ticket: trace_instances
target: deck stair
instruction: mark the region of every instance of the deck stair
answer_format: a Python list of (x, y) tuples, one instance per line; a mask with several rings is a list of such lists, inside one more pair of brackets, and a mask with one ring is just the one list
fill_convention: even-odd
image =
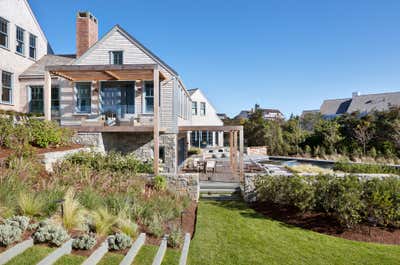
[(206, 181), (201, 181), (200, 184), (200, 194), (201, 198), (205, 199), (220, 200), (239, 200), (240, 198), (240, 184), (236, 182), (228, 182)]

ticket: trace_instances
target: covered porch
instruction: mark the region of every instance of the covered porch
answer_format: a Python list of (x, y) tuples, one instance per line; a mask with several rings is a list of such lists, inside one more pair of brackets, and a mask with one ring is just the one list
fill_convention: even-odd
[[(215, 149), (215, 155), (204, 153), (198, 157), (200, 165), (195, 168), (185, 168), (185, 164), (181, 169), (182, 171), (189, 170), (199, 171), (201, 180), (209, 180), (225, 182), (233, 181), (234, 182), (240, 182), (244, 181), (244, 139), (243, 126), (179, 126), (179, 132), (186, 133), (194, 131), (222, 132), (229, 134), (229, 146), (226, 151), (224, 147)], [(218, 154), (219, 149), (221, 149), (229, 155), (222, 156)], [(207, 162), (209, 161), (214, 161), (211, 163)]]
[[(166, 79), (157, 64), (135, 64), (133, 65), (57, 65), (45, 67), (44, 98), (44, 112), (46, 120), (51, 120), (52, 76), (60, 77), (69, 81), (74, 90), (74, 98), (70, 103), (73, 110), (71, 116), (80, 120), (79, 124), (70, 126), (81, 132), (153, 132), (154, 144), (154, 170), (155, 174), (159, 174), (159, 148), (160, 124), (160, 82)], [(136, 91), (148, 96), (144, 101), (147, 105), (138, 106), (134, 100)], [(152, 83), (151, 89), (145, 85), (147, 81)], [(92, 102), (93, 97), (98, 101)]]

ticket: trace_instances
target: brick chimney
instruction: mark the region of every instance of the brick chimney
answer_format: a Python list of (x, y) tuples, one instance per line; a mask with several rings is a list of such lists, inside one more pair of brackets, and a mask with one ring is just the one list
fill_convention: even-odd
[(98, 20), (89, 12), (78, 12), (76, 20), (76, 53), (77, 59), (88, 50), (91, 46), (97, 42), (98, 38)]

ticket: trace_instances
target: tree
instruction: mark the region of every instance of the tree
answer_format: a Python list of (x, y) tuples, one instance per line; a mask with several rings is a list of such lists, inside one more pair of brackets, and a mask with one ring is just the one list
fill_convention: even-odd
[(336, 151), (335, 146), (341, 139), (342, 141), (342, 137), (340, 133), (340, 127), (339, 123), (335, 120), (320, 120), (316, 125), (314, 131), (314, 132), (321, 140), (321, 145), (326, 146), (324, 147), (328, 148), (329, 152), (332, 153)]
[(359, 124), (355, 127), (354, 132), (354, 136), (358, 142), (362, 145), (363, 149), (363, 154), (365, 157), (366, 153), (366, 147), (369, 142), (374, 136), (374, 130), (371, 126), (371, 122), (363, 120), (361, 120)]

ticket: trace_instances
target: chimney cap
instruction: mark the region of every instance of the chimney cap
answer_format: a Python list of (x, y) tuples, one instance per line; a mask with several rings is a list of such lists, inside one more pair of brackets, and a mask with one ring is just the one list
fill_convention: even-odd
[(77, 14), (77, 18), (88, 18), (92, 20), (96, 23), (97, 23), (97, 19), (93, 14), (88, 11), (79, 11)]

